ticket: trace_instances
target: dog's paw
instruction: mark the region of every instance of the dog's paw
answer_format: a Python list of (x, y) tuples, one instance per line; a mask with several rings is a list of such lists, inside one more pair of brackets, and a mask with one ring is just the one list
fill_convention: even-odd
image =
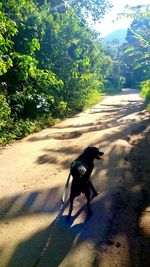
[(93, 192), (92, 199), (98, 196), (100, 192), (98, 191), (97, 190), (94, 194)]

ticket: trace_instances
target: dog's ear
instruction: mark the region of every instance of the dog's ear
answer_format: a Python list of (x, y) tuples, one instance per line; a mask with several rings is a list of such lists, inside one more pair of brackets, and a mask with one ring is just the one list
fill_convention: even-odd
[(91, 147), (87, 147), (84, 151), (84, 153), (87, 153), (91, 151)]

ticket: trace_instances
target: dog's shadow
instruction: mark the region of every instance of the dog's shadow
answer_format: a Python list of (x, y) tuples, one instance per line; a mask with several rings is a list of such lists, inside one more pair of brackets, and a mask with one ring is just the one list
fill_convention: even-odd
[(61, 216), (61, 217), (55, 229), (55, 231), (52, 242), (49, 247), (46, 255), (42, 260), (40, 265), (38, 266), (50, 267), (48, 266), (58, 267), (60, 264), (64, 259), (70, 250), (73, 244), (75, 239), (80, 232), (81, 232), (84, 225), (84, 223), (82, 223), (76, 224), (72, 226), (72, 224), (75, 218), (71, 218), (70, 222), (69, 223), (67, 222), (66, 221), (67, 216)]
[[(102, 222), (100, 218), (102, 216), (104, 221), (104, 215), (102, 215), (105, 199), (103, 199), (100, 206), (99, 200), (92, 204), (92, 207), (94, 212), (92, 218), (88, 218), (85, 216), (81, 216), (86, 214), (86, 204), (81, 207), (71, 219), (68, 223), (67, 220), (67, 215), (62, 215), (68, 204), (67, 202), (61, 213), (58, 219), (58, 215), (53, 222), (49, 226), (43, 230), (37, 232), (26, 240), (19, 243), (14, 252), (7, 266), (8, 267), (19, 267), (17, 266), (26, 267), (33, 267), (40, 255), (47, 242), (49, 237), (52, 236), (52, 238), (45, 254), (41, 259), (37, 267), (58, 267), (68, 254), (75, 243), (79, 244), (85, 240), (96, 240), (98, 231), (100, 235), (105, 230), (101, 226)], [(93, 220), (97, 220), (96, 226), (92, 229)]]
[(49, 237), (52, 237), (46, 253), (40, 260), (37, 266), (40, 267), (58, 267), (68, 253), (73, 244), (76, 237), (80, 232), (84, 226), (85, 222), (74, 225), (72, 225), (73, 221), (78, 217), (81, 212), (82, 208), (76, 215), (71, 218), (70, 222), (67, 222), (67, 216), (62, 215), (57, 221), (57, 217), (47, 228), (42, 231), (38, 231), (32, 236), (28, 239), (21, 243), (17, 246), (15, 251), (7, 266), (8, 267), (16, 267), (20, 266), (25, 267), (31, 267), (35, 264), (47, 242)]

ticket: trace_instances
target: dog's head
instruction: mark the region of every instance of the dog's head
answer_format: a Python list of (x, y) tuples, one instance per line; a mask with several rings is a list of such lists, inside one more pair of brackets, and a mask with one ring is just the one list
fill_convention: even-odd
[(94, 147), (87, 147), (84, 151), (84, 155), (88, 158), (92, 160), (97, 159), (99, 160), (102, 159), (102, 158), (104, 154), (104, 152), (101, 152), (98, 148)]

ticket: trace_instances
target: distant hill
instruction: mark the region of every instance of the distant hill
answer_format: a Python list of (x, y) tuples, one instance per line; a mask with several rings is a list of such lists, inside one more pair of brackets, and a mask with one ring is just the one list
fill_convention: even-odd
[(119, 29), (117, 30), (116, 30), (112, 32), (104, 37), (103, 38), (104, 42), (110, 42), (115, 39), (118, 39), (120, 43), (124, 43), (125, 41), (126, 36), (127, 32), (127, 29)]

